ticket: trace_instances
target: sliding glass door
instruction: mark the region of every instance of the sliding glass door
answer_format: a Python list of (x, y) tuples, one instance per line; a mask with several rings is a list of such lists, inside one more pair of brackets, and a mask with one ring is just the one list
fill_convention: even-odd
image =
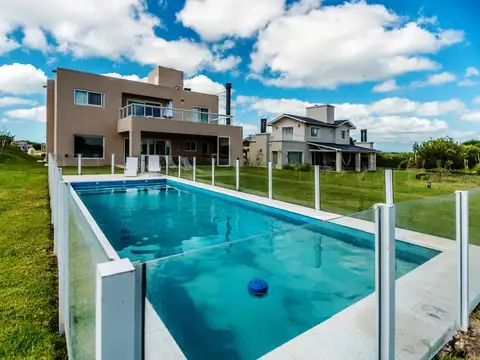
[(170, 140), (150, 139), (141, 139), (141, 155), (171, 155), (170, 153), (171, 149)]
[(230, 138), (228, 137), (218, 137), (218, 165), (221, 166), (229, 166), (230, 164)]

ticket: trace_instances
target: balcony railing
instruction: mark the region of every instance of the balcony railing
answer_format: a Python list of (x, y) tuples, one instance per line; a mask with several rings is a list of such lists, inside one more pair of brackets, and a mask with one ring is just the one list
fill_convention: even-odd
[(233, 117), (222, 114), (198, 111), (194, 110), (178, 109), (166, 107), (137, 104), (131, 104), (124, 107), (119, 110), (119, 118), (121, 119), (130, 116), (136, 116), (160, 119), (166, 119), (203, 123), (225, 125), (231, 125)]
[(271, 141), (305, 141), (305, 136), (296, 134), (291, 134), (283, 133), (277, 136), (273, 135), (270, 138)]

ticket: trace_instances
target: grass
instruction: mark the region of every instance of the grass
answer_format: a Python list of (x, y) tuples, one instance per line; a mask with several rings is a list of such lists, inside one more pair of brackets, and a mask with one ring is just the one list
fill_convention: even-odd
[[(111, 166), (91, 166), (87, 167), (82, 167), (82, 175), (108, 174), (111, 174)], [(66, 167), (62, 167), (62, 171), (63, 175), (76, 175), (78, 174), (78, 170), (77, 166), (64, 166)], [(123, 169), (116, 167), (115, 170), (115, 174), (121, 174), (123, 173)]]
[(0, 234), (0, 359), (66, 359), (66, 350), (63, 338), (59, 337), (58, 332), (56, 261), (52, 251), (53, 243), (50, 222), (50, 214), (47, 184), (47, 168), (42, 164), (37, 164), (35, 158), (14, 151), (7, 153), (0, 153), (0, 223), (2, 227)]

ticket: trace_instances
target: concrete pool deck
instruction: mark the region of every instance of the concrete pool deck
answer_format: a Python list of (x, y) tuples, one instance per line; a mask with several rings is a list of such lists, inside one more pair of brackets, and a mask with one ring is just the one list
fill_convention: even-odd
[[(441, 251), (440, 254), (396, 281), (396, 359), (431, 359), (456, 332), (457, 257), (455, 241), (407, 230), (396, 228), (396, 239)], [(265, 359), (371, 359), (375, 357), (376, 345), (376, 295), (372, 294), (340, 312), (329, 319), (282, 345), (261, 358)], [(326, 220), (348, 227), (373, 233), (375, 223), (368, 221), (312, 209), (267, 198), (169, 176), (144, 174), (136, 177), (126, 177), (122, 175), (81, 175), (63, 176), (64, 180), (68, 182), (141, 180), (166, 179), (284, 210), (321, 220)], [(162, 358), (175, 359), (185, 359), (184, 355), (151, 305), (147, 301), (145, 339), (146, 359), (155, 359), (161, 352)], [(480, 247), (470, 244), (470, 275), (480, 273)], [(473, 310), (480, 300), (480, 282), (470, 281), (469, 310)]]

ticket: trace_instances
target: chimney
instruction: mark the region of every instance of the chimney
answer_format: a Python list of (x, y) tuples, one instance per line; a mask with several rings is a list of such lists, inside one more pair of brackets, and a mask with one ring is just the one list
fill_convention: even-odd
[(229, 125), (231, 124), (231, 88), (232, 86), (230, 82), (226, 83), (226, 114), (227, 116), (226, 120), (226, 124)]
[(367, 131), (366, 129), (362, 129), (361, 132), (361, 142), (367, 142)]
[(267, 129), (266, 130), (267, 124), (267, 120), (266, 118), (262, 118), (261, 120), (260, 127), (260, 132), (263, 134), (265, 134)]

